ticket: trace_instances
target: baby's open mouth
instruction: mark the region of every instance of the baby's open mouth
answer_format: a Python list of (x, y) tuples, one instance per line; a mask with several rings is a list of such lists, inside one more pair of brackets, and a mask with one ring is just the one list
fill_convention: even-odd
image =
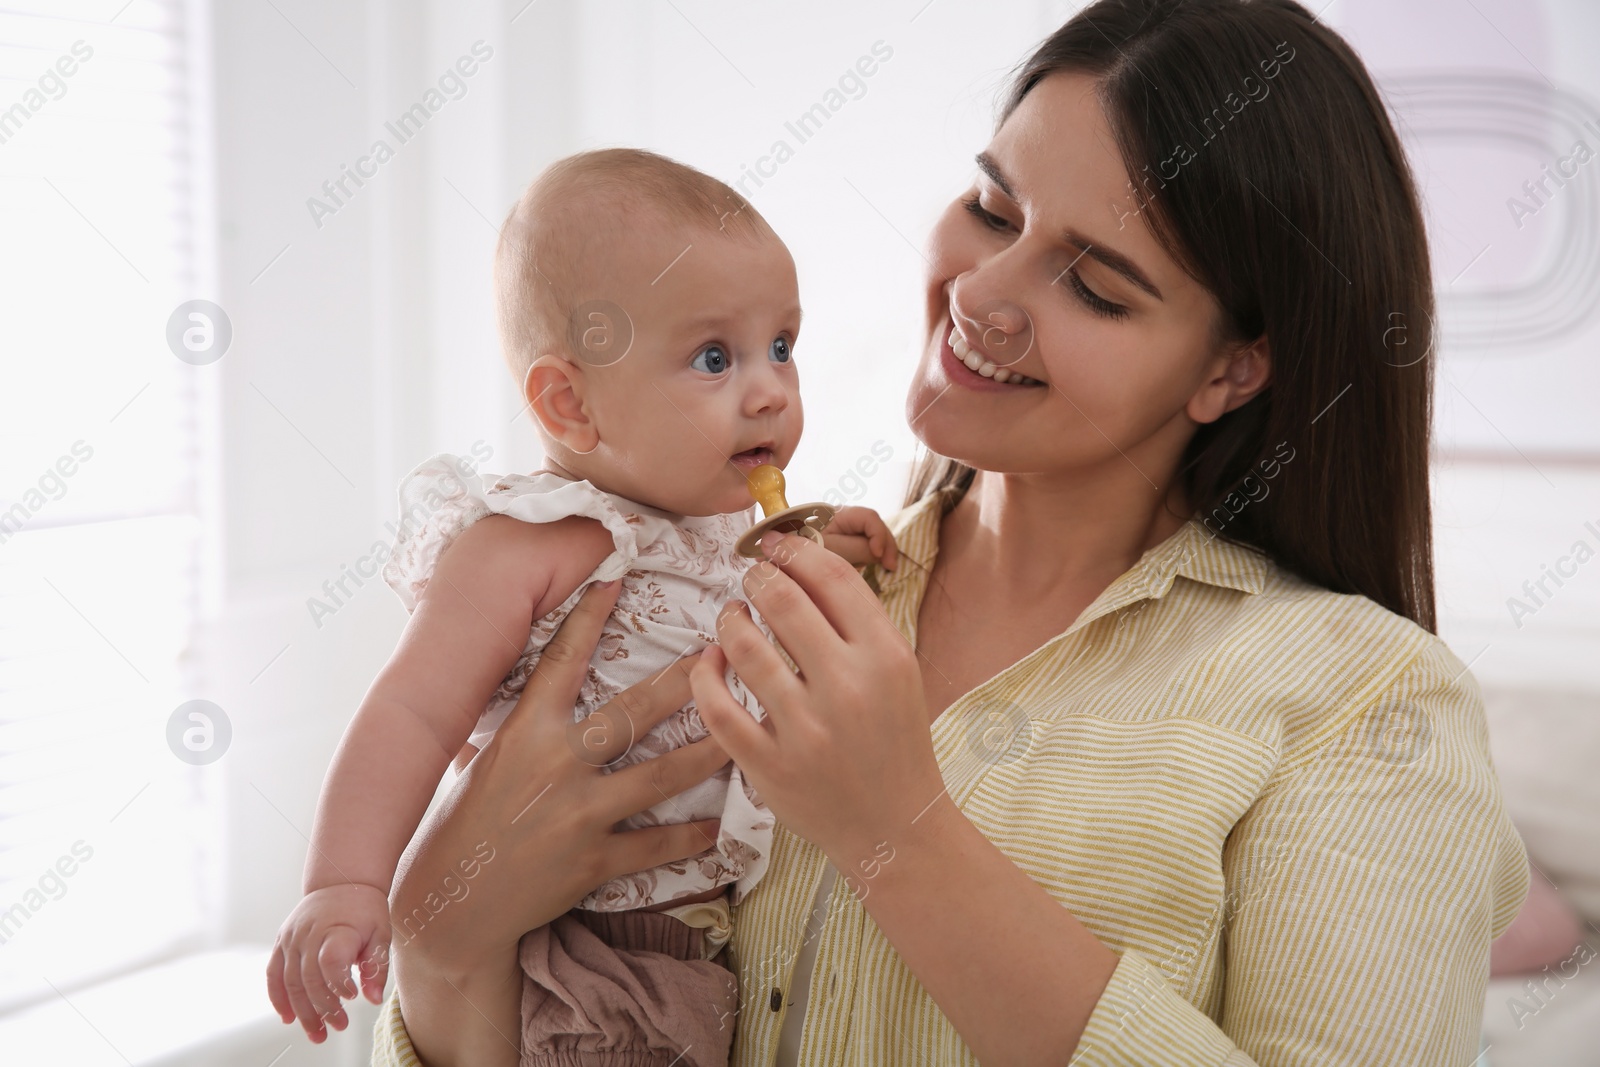
[(747, 472), (762, 464), (772, 464), (774, 460), (774, 453), (771, 447), (763, 445), (751, 448), (735, 454), (731, 458), (731, 462)]

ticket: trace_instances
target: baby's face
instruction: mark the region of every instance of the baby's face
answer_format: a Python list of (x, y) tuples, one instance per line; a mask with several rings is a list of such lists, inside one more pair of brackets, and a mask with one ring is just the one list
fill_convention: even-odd
[(568, 465), (603, 489), (660, 509), (689, 516), (742, 511), (753, 504), (744, 478), (757, 464), (787, 465), (798, 443), (803, 422), (794, 353), (801, 317), (794, 263), (778, 239), (731, 238), (716, 230), (663, 226), (635, 233), (604, 256), (610, 267), (594, 286), (612, 306), (578, 305), (575, 338), (587, 331), (572, 354), (582, 366), (588, 405), (601, 441), (593, 453), (573, 457)]

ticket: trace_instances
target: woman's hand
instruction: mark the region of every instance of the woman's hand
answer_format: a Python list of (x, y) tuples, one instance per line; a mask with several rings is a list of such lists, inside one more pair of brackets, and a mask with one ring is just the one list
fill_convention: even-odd
[[(983, 1063), (1059, 1063), (1072, 1053), (1120, 958), (967, 819), (946, 792), (933, 748), (917, 655), (846, 560), (800, 537), (762, 543), (770, 561), (751, 568), (745, 583), (748, 595), (800, 671), (795, 674), (750, 617), (732, 608), (718, 622), (722, 650), (708, 649), (691, 673), (701, 718), (786, 825), (824, 851), (900, 958)], [(768, 712), (760, 724), (734, 702), (723, 680), (724, 655)], [(973, 967), (979, 957), (1001, 966)]]
[[(846, 560), (801, 537), (768, 533), (761, 545), (769, 558), (747, 572), (744, 589), (800, 672), (791, 670), (739, 601), (723, 612), (718, 627), (720, 646), (707, 649), (691, 672), (694, 695), (702, 719), (785, 825), (823, 850), (846, 877), (869, 877), (895, 843), (945, 792), (933, 747), (915, 650), (889, 620), (871, 589)], [(766, 720), (758, 724), (731, 696), (722, 674), (729, 663), (765, 708)]]
[(627, 690), (581, 723), (573, 724), (572, 709), (617, 590), (614, 584), (590, 587), (548, 644), (518, 703), (492, 742), (473, 759), (435, 815), (421, 827), (401, 863), (391, 903), (395, 971), (407, 1028), (418, 1055), (429, 1065), (517, 1063), (522, 975), (516, 949), (524, 932), (552, 921), (609, 878), (706, 852), (716, 841), (717, 820), (616, 832), (616, 823), (710, 777), (728, 758), (711, 738), (607, 775), (601, 769), (624, 753), (633, 740), (689, 701), (688, 658), (651, 680)]

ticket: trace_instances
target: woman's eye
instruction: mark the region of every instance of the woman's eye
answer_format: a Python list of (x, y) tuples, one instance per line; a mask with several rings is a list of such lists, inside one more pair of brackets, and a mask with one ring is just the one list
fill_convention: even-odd
[(964, 206), (968, 212), (989, 228), (995, 230), (1003, 230), (1009, 227), (1009, 223), (1003, 218), (983, 208), (978, 193), (963, 200)]
[(784, 337), (777, 337), (772, 343), (769, 349), (769, 360), (780, 363), (788, 363), (791, 358), (791, 348), (789, 343)]
[(1118, 319), (1126, 317), (1129, 313), (1128, 307), (1104, 299), (1087, 287), (1076, 270), (1069, 267), (1064, 273), (1070, 277), (1069, 285), (1075, 295), (1095, 313), (1107, 318)]
[(700, 371), (715, 374), (720, 374), (728, 370), (729, 362), (727, 354), (723, 348), (717, 345), (709, 345), (698, 353), (691, 362), (691, 366)]

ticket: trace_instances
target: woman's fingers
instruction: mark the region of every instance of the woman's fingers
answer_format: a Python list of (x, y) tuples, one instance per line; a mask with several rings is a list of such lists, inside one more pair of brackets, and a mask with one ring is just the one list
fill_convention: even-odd
[(728, 762), (728, 755), (711, 737), (615, 771), (595, 786), (602, 796), (598, 803), (598, 812), (607, 822), (614, 823), (645, 810), (705, 780)]
[[(775, 724), (771, 708), (774, 702), (769, 697), (766, 720), (759, 723), (729, 690), (724, 675), (728, 660), (722, 647), (712, 646), (703, 654), (693, 673), (695, 700), (702, 720), (731, 757), (742, 766), (760, 768), (775, 756)], [(746, 616), (742, 624), (754, 631), (773, 659), (778, 659), (765, 637)], [(739, 668), (738, 673), (746, 684), (768, 689), (752, 675)], [(790, 686), (798, 689), (794, 674), (780, 660), (779, 665)], [(779, 692), (778, 681), (773, 681), (769, 693)]]
[(502, 728), (502, 733), (519, 733), (528, 726), (519, 724), (545, 716), (555, 717), (564, 724), (568, 722), (605, 623), (620, 592), (620, 581), (592, 583), (566, 617), (540, 655), (538, 662), (519, 699)]
[(877, 598), (849, 562), (804, 537), (769, 533), (760, 542), (768, 560), (749, 569), (744, 579), (745, 592), (783, 646), (805, 673), (800, 651), (805, 649), (824, 659), (843, 652), (845, 645), (871, 632), (884, 614)]
[(580, 759), (593, 766), (605, 766), (619, 758), (651, 728), (691, 700), (690, 672), (698, 658), (698, 654), (682, 658), (652, 678), (628, 688), (583, 720), (569, 726), (569, 744)]
[[(715, 698), (709, 709), (713, 715), (723, 708), (732, 708), (740, 714), (727, 728), (736, 730), (741, 724), (737, 719), (754, 724), (753, 716), (731, 695), (723, 674), (729, 664), (749, 688), (766, 694), (763, 705), (769, 725), (782, 728), (782, 708), (803, 696), (801, 680), (765, 633), (754, 623), (744, 602), (735, 600), (718, 616), (718, 646), (702, 654), (702, 663), (714, 654), (718, 661), (714, 670), (698, 664), (691, 677), (702, 720), (707, 718), (708, 702)], [(736, 762), (744, 758), (744, 753), (729, 749)], [(833, 638), (829, 630), (822, 639)]]
[(699, 855), (716, 845), (720, 826), (719, 820), (710, 820), (637, 829), (615, 834), (608, 843), (606, 861), (607, 879), (648, 869), (667, 863)]

